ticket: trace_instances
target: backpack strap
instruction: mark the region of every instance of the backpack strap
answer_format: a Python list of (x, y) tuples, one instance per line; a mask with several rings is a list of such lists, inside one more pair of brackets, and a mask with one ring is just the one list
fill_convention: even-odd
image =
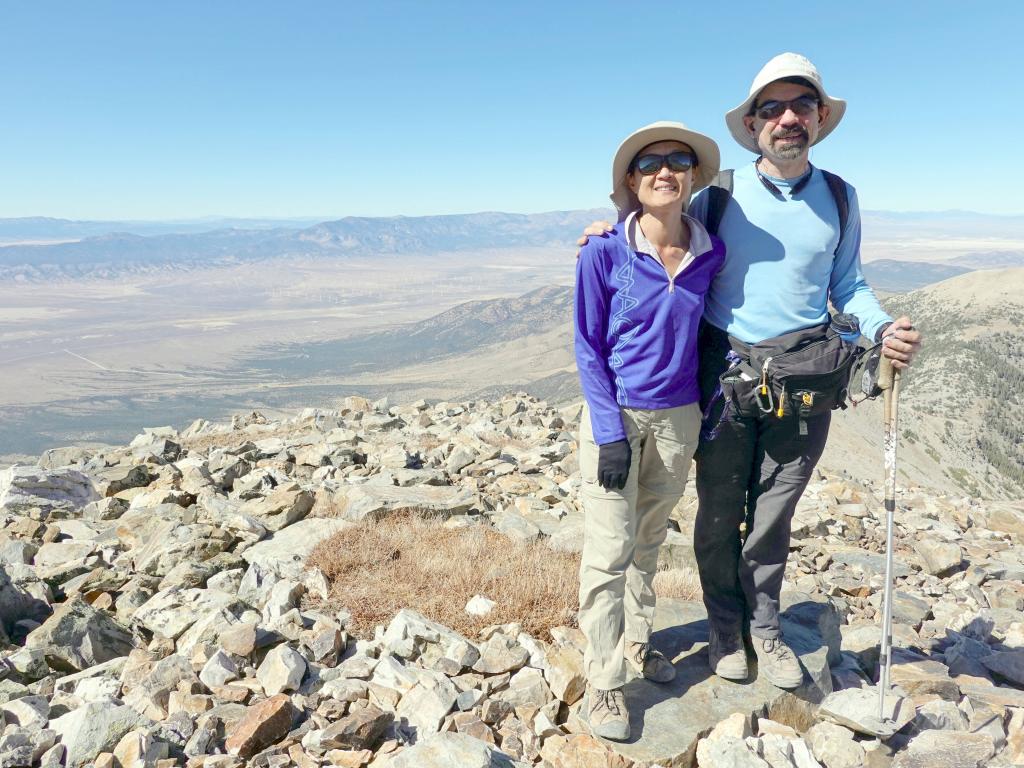
[(733, 170), (727, 169), (719, 172), (712, 180), (708, 189), (708, 203), (706, 216), (705, 227), (709, 234), (717, 236), (720, 223), (732, 194), (733, 186)]
[(821, 169), (822, 174), (834, 199), (837, 208), (840, 228), (840, 234), (836, 249), (836, 254), (842, 244), (849, 217), (849, 202), (846, 184), (841, 177), (828, 171)]

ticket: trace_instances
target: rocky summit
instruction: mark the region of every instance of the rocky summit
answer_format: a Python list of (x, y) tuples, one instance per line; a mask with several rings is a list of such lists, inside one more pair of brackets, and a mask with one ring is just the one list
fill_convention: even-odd
[[(707, 620), (699, 600), (662, 596), (652, 642), (675, 663), (678, 677), (665, 687), (634, 679), (626, 687), (633, 737), (620, 745), (591, 737), (582, 721), (584, 638), (569, 625), (532, 637), (517, 623), (492, 625), (466, 636), (407, 605), (373, 632), (359, 632), (324, 574), (306, 561), (314, 546), (338, 531), (414, 510), (452, 527), (488, 526), (512, 540), (537, 542), (563, 552), (580, 551), (583, 528), (575, 445), (579, 407), (556, 410), (524, 394), (494, 402), (389, 404), (349, 396), (333, 410), (307, 410), (290, 420), (270, 421), (256, 413), (224, 425), (198, 421), (186, 429), (148, 428), (125, 447), (99, 449), (71, 447), (49, 450), (33, 465), (0, 470), (0, 726), (0, 768), (270, 767), (637, 768), (692, 766), (848, 767), (857, 766), (1011, 766), (1024, 764), (1024, 504), (937, 496), (917, 487), (902, 488), (897, 503), (892, 683), (881, 720), (877, 685), (886, 531), (877, 481), (818, 472), (795, 513), (782, 628), (805, 668), (804, 684), (784, 693), (756, 675), (739, 685), (712, 677), (707, 665)], [(661, 561), (664, 568), (692, 567), (693, 485), (675, 512)], [(500, 595), (474, 595), (466, 610), (485, 616)]]

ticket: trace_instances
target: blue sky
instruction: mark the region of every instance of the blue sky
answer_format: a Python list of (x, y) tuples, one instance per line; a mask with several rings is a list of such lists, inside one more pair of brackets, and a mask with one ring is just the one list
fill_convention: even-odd
[(606, 206), (611, 155), (623, 136), (656, 119), (679, 119), (719, 140), (728, 166), (751, 158), (729, 138), (722, 116), (745, 97), (753, 75), (770, 56), (787, 49), (803, 52), (818, 65), (829, 91), (850, 101), (845, 121), (811, 156), (856, 185), (864, 208), (896, 210), (966, 209), (1024, 214), (1024, 163), (1017, 138), (1024, 123), (1022, 2), (826, 2), (779, 6), (764, 2), (647, 2), (630, 10), (626, 3), (312, 2), (1, 2), (0, 23), (0, 217), (43, 215), (73, 218), (171, 218), (209, 215), (276, 216), (412, 215), (490, 210), (529, 212)]

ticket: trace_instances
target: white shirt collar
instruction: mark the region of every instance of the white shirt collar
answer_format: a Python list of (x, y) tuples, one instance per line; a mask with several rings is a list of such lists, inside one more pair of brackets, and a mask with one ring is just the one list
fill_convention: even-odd
[[(638, 223), (639, 211), (634, 210), (628, 214), (624, 224), (626, 241), (630, 248), (639, 252), (658, 258), (658, 251), (647, 239)], [(710, 237), (703, 225), (696, 219), (683, 212), (682, 219), (689, 225), (690, 237), (690, 244), (689, 251), (696, 258), (713, 249)]]

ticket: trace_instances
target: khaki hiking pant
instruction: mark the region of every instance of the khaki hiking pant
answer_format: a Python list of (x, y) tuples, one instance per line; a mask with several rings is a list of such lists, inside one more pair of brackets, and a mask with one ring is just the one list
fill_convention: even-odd
[(608, 491), (597, 484), (598, 446), (594, 443), (589, 409), (585, 407), (581, 418), (579, 459), (582, 481), (581, 497), (584, 509), (584, 545), (580, 570), (579, 625), (589, 644), (584, 659), (585, 676), (593, 687), (606, 690), (618, 688), (628, 681), (625, 658), (626, 642), (647, 642), (653, 626), (655, 603), (653, 584), (660, 547), (666, 536), (668, 515), (682, 496), (699, 435), (701, 416), (698, 404), (656, 410), (622, 409), (623, 422), (632, 451), (632, 461), (625, 489)]

